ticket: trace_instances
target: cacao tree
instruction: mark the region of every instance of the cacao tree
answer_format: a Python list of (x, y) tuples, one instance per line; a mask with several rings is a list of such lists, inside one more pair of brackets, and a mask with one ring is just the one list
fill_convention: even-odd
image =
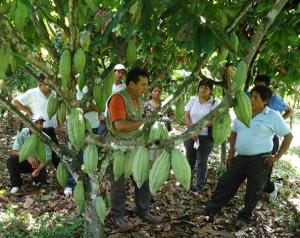
[[(60, 185), (65, 185), (68, 170), (78, 182), (74, 194), (76, 203), (81, 211), (85, 210), (85, 237), (102, 237), (106, 206), (104, 197), (105, 191), (101, 190), (101, 183), (112, 160), (117, 164), (123, 164), (124, 154), (111, 154), (115, 151), (139, 150), (136, 153), (147, 154), (149, 148), (164, 148), (167, 152), (161, 155), (164, 159), (157, 159), (151, 170), (144, 156), (135, 156), (143, 160), (138, 162), (133, 154), (125, 156), (132, 159), (132, 169), (115, 165), (115, 176), (132, 174), (138, 184), (144, 183), (150, 169), (150, 192), (155, 193), (167, 178), (170, 168), (174, 170), (176, 178), (188, 190), (190, 177), (187, 167), (185, 175), (175, 171), (187, 166), (186, 162), (174, 147), (200, 130), (212, 119), (215, 125), (214, 137), (218, 144), (223, 143), (229, 132), (230, 118), (227, 110), (236, 104), (234, 108), (237, 115), (245, 124), (249, 124), (251, 108), (241, 91), (248, 88), (251, 82), (251, 77), (257, 73), (265, 73), (273, 76), (284, 93), (290, 92), (293, 87), (299, 84), (299, 30), (300, 8), (297, 1), (279, 0), (275, 2), (267, 0), (248, 1), (234, 0), (211, 1), (151, 0), (71, 0), (67, 1), (49, 0), (2, 0), (0, 4), (0, 70), (1, 84), (0, 105), (16, 115), (61, 157), (62, 162), (57, 171)], [(151, 83), (159, 81), (164, 87), (169, 99), (163, 110), (185, 94), (192, 95), (195, 91), (194, 85), (200, 77), (211, 77), (219, 88), (219, 96), (224, 99), (219, 106), (190, 129), (178, 136), (169, 138), (162, 128), (151, 132), (154, 128), (153, 122), (158, 118), (154, 114), (140, 134), (146, 134), (151, 125), (150, 136), (147, 140), (131, 141), (123, 141), (91, 135), (83, 116), (93, 99), (96, 101), (99, 113), (103, 111), (113, 83), (112, 70), (115, 63), (125, 63), (128, 67), (137, 66), (147, 68), (151, 76)], [(50, 80), (49, 86), (56, 92), (56, 96), (48, 109), (50, 115), (57, 115), (59, 122), (63, 123), (67, 117), (68, 146), (55, 144), (36, 130), (26, 117), (17, 110), (3, 94), (3, 87), (9, 87), (13, 90), (24, 90), (33, 86), (31, 79), (38, 81), (40, 73), (46, 75)], [(82, 89), (85, 84), (89, 87), (88, 96), (78, 109), (75, 99), (76, 83)], [(222, 68), (227, 62), (236, 66), (237, 70), (232, 83), (222, 77)], [(85, 172), (81, 170), (77, 154), (80, 149), (84, 149)], [(182, 100), (178, 100), (178, 115), (182, 114)], [(180, 77), (175, 77), (176, 70), (182, 73)]]

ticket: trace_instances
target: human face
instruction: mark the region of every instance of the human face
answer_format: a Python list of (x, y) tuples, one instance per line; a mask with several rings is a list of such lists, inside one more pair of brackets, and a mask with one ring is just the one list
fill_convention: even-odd
[(200, 85), (198, 93), (199, 97), (204, 98), (209, 98), (212, 90), (206, 85)]
[(131, 80), (129, 86), (131, 87), (133, 95), (136, 97), (139, 97), (143, 95), (148, 89), (148, 78), (145, 76), (139, 76), (139, 81), (136, 83), (135, 83), (132, 81)]
[(264, 108), (267, 103), (267, 102), (262, 100), (260, 94), (258, 92), (254, 91), (253, 91), (251, 95), (250, 101), (251, 100), (252, 111), (255, 112), (259, 112), (263, 111)]
[(126, 72), (125, 70), (115, 70), (114, 72), (114, 76), (117, 83), (121, 83), (122, 80)]
[(42, 90), (46, 93), (50, 93), (51, 92), (51, 88), (49, 86), (50, 80), (46, 78), (47, 79), (44, 79), (42, 84), (41, 85)]
[(152, 90), (151, 94), (151, 98), (156, 99), (160, 99), (162, 90), (160, 87), (156, 87)]
[(42, 130), (43, 129), (43, 125), (44, 121), (43, 120), (39, 120), (34, 122), (33, 123), (38, 130)]

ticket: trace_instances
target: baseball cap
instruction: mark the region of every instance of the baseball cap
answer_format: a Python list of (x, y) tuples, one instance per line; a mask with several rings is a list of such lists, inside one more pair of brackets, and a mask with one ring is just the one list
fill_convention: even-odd
[(117, 64), (115, 65), (113, 70), (115, 71), (118, 70), (122, 70), (126, 71), (126, 69), (124, 65), (122, 64)]
[(31, 122), (40, 121), (38, 120), (42, 121), (46, 121), (45, 120), (41, 114), (33, 114), (30, 118)]

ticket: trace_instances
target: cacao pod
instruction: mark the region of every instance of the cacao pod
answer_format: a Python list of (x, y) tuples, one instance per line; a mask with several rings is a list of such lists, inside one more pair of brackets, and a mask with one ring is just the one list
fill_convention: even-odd
[(63, 83), (67, 84), (70, 78), (71, 68), (71, 55), (69, 50), (64, 50), (63, 54), (61, 56), (59, 63), (59, 74), (62, 75)]
[(152, 140), (159, 140), (161, 137), (161, 129), (162, 131), (161, 123), (157, 121), (151, 126), (149, 134), (149, 138), (150, 142)]
[(139, 189), (148, 178), (149, 174), (149, 165), (150, 167), (149, 160), (149, 149), (148, 149), (144, 146), (140, 146), (135, 154), (133, 162), (132, 171), (134, 180), (136, 183)]
[(68, 177), (69, 175), (68, 170), (65, 164), (61, 162), (60, 162), (56, 170), (56, 175), (58, 182), (59, 183), (61, 187), (65, 188), (65, 187), (67, 183)]
[(86, 60), (86, 56), (84, 50), (82, 48), (78, 48), (80, 49), (77, 49), (74, 55), (73, 61), (74, 63), (74, 68), (77, 73), (79, 73), (83, 72), (84, 68), (85, 68)]
[(232, 85), (233, 90), (242, 90), (244, 86), (247, 76), (247, 71), (248, 67), (244, 60), (240, 61), (237, 67), (236, 72), (233, 78), (233, 87)]
[(130, 65), (134, 65), (135, 62), (137, 58), (137, 57), (136, 40), (134, 39), (130, 39), (132, 40), (129, 40), (127, 48), (127, 54), (126, 52), (127, 58), (127, 60)]
[(93, 173), (97, 171), (98, 167), (98, 151), (96, 145), (90, 144), (85, 148), (84, 153), (83, 159), (84, 163), (84, 166), (86, 170), (87, 173)]
[(236, 52), (237, 52), (239, 44), (239, 40), (237, 34), (234, 32), (232, 32), (231, 37), (231, 42), (235, 51)]
[(172, 149), (171, 154), (171, 161), (172, 169), (174, 173), (176, 180), (183, 185), (183, 186), (187, 191), (190, 189), (191, 177), (191, 169), (189, 163), (187, 159), (182, 153), (179, 149)]
[(210, 54), (214, 51), (215, 47), (216, 38), (215, 36), (210, 29), (206, 27), (201, 33), (200, 38), (200, 44), (202, 48), (206, 53)]
[(1, 46), (0, 51), (0, 77), (5, 75), (5, 74), (10, 62), (10, 55), (11, 53), (9, 45), (7, 43), (3, 43)]
[(160, 139), (165, 140), (163, 139), (168, 139), (169, 137), (169, 133), (167, 128), (165, 124), (166, 123), (161, 123), (161, 134)]
[(104, 224), (105, 217), (106, 215), (106, 206), (104, 201), (102, 197), (96, 197), (95, 202), (96, 211), (98, 216), (101, 223)]
[(114, 178), (116, 182), (124, 172), (125, 158), (124, 153), (120, 150), (119, 150), (113, 153), (113, 168)]
[(104, 111), (99, 109), (101, 109), (101, 105), (103, 101), (102, 100), (101, 92), (100, 87), (99, 85), (95, 84), (93, 88), (93, 96), (97, 106), (99, 112)]
[(25, 141), (20, 150), (19, 155), (19, 162), (21, 162), (28, 159), (29, 156), (31, 156), (35, 149), (36, 149), (38, 141), (38, 136), (34, 134), (30, 135), (32, 136), (27, 137)]
[(250, 98), (241, 90), (239, 90), (235, 92), (236, 105), (235, 103), (234, 107), (234, 111), (238, 119), (248, 127), (250, 127), (250, 124), (252, 116), (252, 110)]
[(84, 139), (85, 131), (85, 119), (83, 115), (82, 109), (78, 108), (73, 108), (70, 113), (68, 117), (67, 125), (67, 129), (68, 135), (70, 141), (74, 146), (77, 151), (80, 149)]
[(22, 31), (26, 23), (26, 22), (28, 15), (28, 8), (25, 3), (21, 0), (18, 0), (17, 3), (14, 15), (14, 20), (15, 26), (18, 31)]
[(53, 116), (54, 116), (58, 109), (59, 103), (58, 99), (56, 95), (57, 94), (52, 94), (49, 98), (47, 105), (47, 112), (49, 120), (51, 120)]
[(78, 77), (77, 80), (77, 84), (80, 90), (81, 91), (82, 91), (86, 83), (85, 76), (84, 72), (81, 72)]
[(78, 181), (74, 189), (74, 193), (73, 193), (75, 201), (80, 211), (82, 209), (84, 202), (84, 188), (83, 183), (82, 181)]
[(128, 150), (130, 151), (126, 151), (125, 155), (125, 159), (124, 172), (125, 178), (129, 178), (132, 174), (132, 170), (133, 162), (136, 151), (134, 150)]
[(90, 43), (90, 32), (86, 31), (84, 31), (80, 33), (80, 42), (81, 48), (85, 51), (87, 51), (89, 47)]
[(61, 103), (57, 112), (57, 116), (58, 120), (61, 124), (66, 120), (66, 116), (67, 110), (66, 105), (63, 103)]
[(223, 143), (227, 138), (231, 130), (231, 119), (228, 111), (224, 113), (219, 115), (218, 116), (213, 122), (212, 136), (213, 136), (214, 143), (215, 145), (219, 145)]
[(217, 62), (219, 63), (223, 62), (227, 58), (229, 51), (227, 48), (223, 47), (222, 46), (218, 54), (217, 58)]
[(85, 118), (85, 127), (87, 131), (91, 134), (93, 133), (92, 127), (91, 124), (88, 119)]
[(46, 158), (45, 145), (43, 141), (38, 138), (37, 145), (34, 152), (36, 158), (40, 163), (44, 163), (46, 162)]
[(164, 151), (154, 162), (152, 167), (150, 171), (149, 178), (150, 191), (153, 196), (159, 188), (164, 184), (168, 177), (170, 170), (171, 160), (171, 156), (169, 152), (165, 151)]

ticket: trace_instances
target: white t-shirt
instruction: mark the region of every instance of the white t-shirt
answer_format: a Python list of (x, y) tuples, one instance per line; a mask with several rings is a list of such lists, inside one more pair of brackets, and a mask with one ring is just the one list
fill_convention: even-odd
[[(189, 112), (192, 123), (195, 124), (201, 119), (205, 116), (212, 110), (217, 107), (220, 103), (220, 101), (219, 100), (215, 100), (211, 98), (206, 102), (201, 104), (198, 97), (192, 97), (186, 105), (185, 108), (185, 112)], [(208, 130), (206, 126), (205, 128), (203, 128), (199, 134), (202, 135), (208, 135)]]
[[(87, 120), (88, 120), (91, 125), (92, 128), (98, 128), (99, 126), (98, 112), (94, 111), (90, 111), (92, 112), (88, 112), (84, 115)], [(76, 85), (76, 100), (81, 101), (83, 97), (88, 91), (88, 87), (85, 85), (81, 92), (78, 85)]]
[(112, 88), (112, 94), (113, 94), (122, 90), (126, 88), (126, 84), (122, 83), (117, 85), (116, 86), (114, 82)]
[(41, 91), (39, 87), (28, 90), (25, 93), (20, 95), (15, 98), (17, 100), (24, 106), (29, 107), (29, 108), (33, 114), (41, 114), (45, 120), (43, 127), (46, 128), (52, 127), (55, 128), (57, 127), (57, 122), (56, 115), (53, 116), (51, 120), (49, 120), (47, 110), (48, 101), (50, 97), (49, 95), (48, 99)]

